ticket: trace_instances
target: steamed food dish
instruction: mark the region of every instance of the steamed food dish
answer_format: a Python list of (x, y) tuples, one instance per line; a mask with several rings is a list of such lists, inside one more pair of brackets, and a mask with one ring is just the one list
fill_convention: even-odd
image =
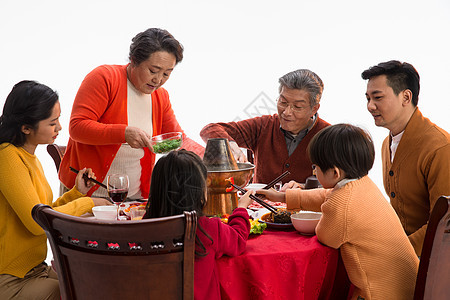
[(290, 212), (283, 210), (279, 211), (276, 212), (278, 213), (272, 213), (273, 222), (276, 223), (291, 223), (291, 217), (290, 219), (291, 214)]
[(262, 220), (267, 222), (284, 224), (288, 223), (292, 223), (291, 218), (291, 212), (284, 210), (278, 210), (277, 213), (272, 213), (272, 212), (267, 214), (262, 217)]

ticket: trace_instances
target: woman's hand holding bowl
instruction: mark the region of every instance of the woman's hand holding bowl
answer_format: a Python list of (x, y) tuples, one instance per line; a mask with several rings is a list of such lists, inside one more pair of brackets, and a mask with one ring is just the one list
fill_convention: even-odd
[(133, 148), (140, 148), (151, 147), (151, 143), (150, 142), (151, 136), (143, 130), (139, 128), (131, 126), (127, 126), (126, 130), (125, 131), (125, 139), (128, 144)]

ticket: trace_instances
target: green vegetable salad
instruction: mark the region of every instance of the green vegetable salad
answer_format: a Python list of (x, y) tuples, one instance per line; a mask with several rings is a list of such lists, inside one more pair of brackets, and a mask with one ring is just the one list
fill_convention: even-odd
[(161, 154), (159, 153), (164, 153), (177, 149), (181, 146), (182, 140), (180, 139), (171, 139), (173, 140), (168, 140), (162, 141), (153, 145), (153, 151), (156, 153)]

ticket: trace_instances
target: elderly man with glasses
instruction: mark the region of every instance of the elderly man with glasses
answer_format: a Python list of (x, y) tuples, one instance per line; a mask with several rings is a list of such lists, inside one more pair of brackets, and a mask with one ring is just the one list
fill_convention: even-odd
[(300, 69), (286, 74), (279, 79), (279, 97), (277, 101), (278, 114), (261, 116), (236, 122), (222, 123), (211, 123), (204, 127), (200, 134), (205, 143), (209, 138), (227, 138), (230, 142), (230, 146), (236, 159), (241, 162), (248, 161), (240, 148), (250, 149), (254, 153), (255, 171), (253, 182), (268, 183), (286, 170), (290, 171), (290, 175), (284, 178), (283, 182), (294, 180), (298, 182), (305, 182), (307, 177), (312, 176), (312, 164), (307, 154), (306, 149), (313, 136), (322, 129), (330, 125), (319, 117), (317, 112), (320, 106), (320, 101), (323, 90), (323, 83), (318, 75), (308, 69)]

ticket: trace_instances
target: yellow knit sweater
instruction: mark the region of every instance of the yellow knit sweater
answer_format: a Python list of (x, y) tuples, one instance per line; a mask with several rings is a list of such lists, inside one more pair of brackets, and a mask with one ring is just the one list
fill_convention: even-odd
[(8, 143), (2, 143), (0, 147), (0, 274), (8, 274), (23, 278), (26, 273), (34, 267), (45, 260), (47, 253), (46, 235), (41, 227), (32, 219), (31, 210), (36, 204), (41, 203), (52, 206), (55, 210), (65, 213), (78, 216), (90, 211), (94, 204), (91, 198), (85, 197), (75, 187), (52, 203), (53, 197), (51, 189), (46, 179), (41, 165), (37, 157), (29, 153), (20, 147), (16, 147)]
[(317, 236), (320, 242), (333, 248), (340, 248), (343, 261), (350, 280), (356, 286), (352, 299), (357, 299), (358, 295), (366, 299), (412, 299), (413, 297), (419, 261), (410, 242), (409, 241), (395, 212), (369, 177), (366, 176), (358, 180), (347, 183), (343, 187), (327, 190), (322, 189), (308, 190), (287, 190), (286, 195), (287, 209), (322, 211), (322, 217), (316, 229)]

